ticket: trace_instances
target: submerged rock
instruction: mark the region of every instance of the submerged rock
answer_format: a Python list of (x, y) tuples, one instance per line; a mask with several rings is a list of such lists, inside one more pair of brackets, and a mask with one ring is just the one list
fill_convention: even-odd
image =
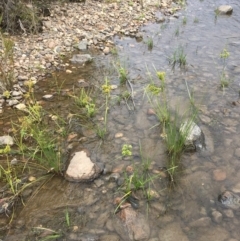
[(91, 55), (87, 54), (77, 54), (73, 55), (72, 59), (69, 60), (73, 63), (82, 64), (84, 64), (92, 61), (92, 59)]
[(126, 241), (129, 240), (148, 240), (150, 235), (150, 228), (147, 221), (144, 216), (144, 215), (136, 211), (130, 206), (127, 207), (122, 209), (117, 213), (118, 219), (116, 225), (114, 225), (116, 232), (120, 235), (122, 239)]
[(186, 121), (180, 125), (180, 131), (182, 135), (186, 135), (185, 145), (187, 148), (188, 149), (202, 149), (204, 145), (205, 147), (204, 140), (204, 136), (201, 129), (200, 128), (195, 122), (191, 121)]
[(83, 150), (84, 151), (76, 152), (70, 162), (66, 172), (65, 177), (68, 181), (79, 182), (84, 182), (91, 181), (98, 177), (100, 174), (102, 170), (95, 164), (94, 164), (88, 156), (87, 151)]
[(216, 11), (220, 14), (223, 14), (221, 15), (226, 14), (231, 14), (233, 12), (233, 8), (229, 5), (222, 5), (218, 7)]
[(237, 196), (239, 195), (233, 193), (233, 192), (228, 191), (224, 191), (223, 193), (219, 195), (218, 200), (218, 201), (222, 203), (225, 207), (234, 209), (235, 210), (239, 209), (240, 207), (240, 196)]

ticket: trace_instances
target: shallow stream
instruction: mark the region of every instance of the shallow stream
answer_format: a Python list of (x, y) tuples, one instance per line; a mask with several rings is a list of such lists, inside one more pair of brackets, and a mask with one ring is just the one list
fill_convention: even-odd
[[(175, 187), (170, 190), (167, 181), (163, 178), (154, 182), (153, 190), (157, 194), (149, 201), (140, 195), (140, 207), (136, 210), (145, 216), (150, 227), (149, 241), (171, 241), (176, 240), (203, 241), (216, 240), (221, 241), (240, 240), (240, 219), (239, 210), (225, 209), (218, 204), (218, 195), (225, 190), (240, 192), (240, 126), (239, 122), (240, 112), (239, 92), (240, 88), (240, 4), (238, 0), (230, 0), (226, 3), (233, 7), (233, 14), (229, 16), (215, 14), (214, 10), (226, 1), (206, 0), (188, 0), (186, 8), (167, 18), (164, 23), (142, 26), (143, 40), (139, 41), (129, 37), (115, 37), (117, 54), (104, 55), (96, 55), (92, 64), (85, 68), (76, 68), (71, 75), (57, 74), (58, 83), (63, 83), (63, 89), (72, 89), (82, 79), (94, 86), (104, 85), (104, 78), (107, 76), (112, 84), (119, 87), (112, 91), (112, 100), (108, 114), (107, 126), (108, 134), (103, 142), (97, 137), (91, 126), (81, 126), (81, 135), (87, 138), (74, 146), (75, 150), (89, 149), (93, 161), (102, 163), (109, 169), (121, 173), (118, 181), (112, 180), (111, 173), (102, 175), (92, 183), (71, 183), (60, 177), (54, 177), (49, 181), (28, 201), (9, 231), (7, 240), (43, 240), (45, 234), (31, 228), (40, 227), (57, 231), (64, 230), (64, 238), (57, 238), (53, 240), (123, 240), (125, 230), (118, 227), (117, 217), (114, 213), (115, 208), (114, 199), (122, 194), (119, 190), (119, 184), (124, 177), (125, 168), (130, 165), (137, 169), (143, 159), (151, 160), (151, 172), (166, 166), (167, 158), (165, 143), (161, 137), (157, 117), (148, 114), (149, 105), (144, 90), (150, 81), (149, 72), (156, 83), (155, 71), (166, 71), (166, 82), (169, 104), (173, 109), (184, 112), (189, 102), (188, 87), (193, 95), (195, 103), (199, 110), (199, 118), (197, 122), (205, 135), (206, 149), (199, 152), (184, 153), (181, 159), (182, 167), (177, 176)], [(118, 62), (128, 70), (128, 77), (132, 84), (135, 109), (131, 100), (117, 102), (117, 96), (129, 88), (128, 84), (120, 88), (118, 75), (114, 66)], [(47, 108), (68, 114), (75, 108), (69, 104), (69, 98), (63, 96), (59, 99), (54, 98), (46, 104)], [(180, 46), (184, 50), (187, 60), (186, 68), (180, 68), (176, 65), (174, 69), (169, 65), (169, 58)], [(226, 72), (230, 86), (220, 89), (220, 78), (224, 63), (220, 55), (225, 47), (231, 55), (226, 61)], [(40, 100), (42, 95), (52, 93), (50, 82), (55, 80), (51, 78), (37, 84), (37, 96)], [(133, 148), (133, 158), (121, 159), (121, 150), (123, 144), (131, 144)], [(97, 114), (95, 122), (101, 122), (104, 115), (104, 106)], [(149, 50), (147, 44), (149, 38), (153, 38), (153, 48)], [(66, 223), (66, 209), (70, 217), (70, 228)], [(74, 131), (78, 131), (77, 124)]]

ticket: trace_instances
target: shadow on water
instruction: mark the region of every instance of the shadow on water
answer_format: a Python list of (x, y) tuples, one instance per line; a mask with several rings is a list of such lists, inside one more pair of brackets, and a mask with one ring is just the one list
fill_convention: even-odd
[[(42, 186), (40, 190), (25, 204), (9, 231), (7, 240), (41, 240), (48, 235), (63, 235), (66, 239), (57, 238), (51, 240), (123, 240), (124, 235), (116, 222), (114, 198), (120, 195), (119, 187), (124, 178), (125, 169), (129, 166), (140, 167), (142, 157), (151, 160), (150, 171), (156, 172), (166, 165), (167, 155), (165, 144), (160, 136), (161, 132), (157, 119), (147, 113), (150, 106), (144, 93), (144, 89), (149, 83), (149, 72), (154, 75), (156, 71), (166, 71), (166, 81), (169, 106), (183, 112), (186, 108), (189, 98), (186, 88), (186, 81), (192, 93), (199, 111), (199, 124), (205, 136), (206, 150), (183, 154), (181, 161), (183, 166), (176, 180), (176, 186), (173, 191), (169, 191), (165, 173), (159, 180), (155, 180), (153, 189), (157, 194), (149, 203), (145, 197), (138, 193), (140, 201), (138, 212), (145, 215), (151, 228), (150, 240), (192, 240), (196, 241), (215, 240), (222, 241), (239, 239), (239, 212), (220, 208), (217, 203), (217, 196), (226, 189), (239, 190), (240, 167), (239, 162), (239, 126), (240, 104), (239, 98), (240, 48), (240, 3), (236, 0), (229, 1), (235, 11), (229, 16), (215, 16), (214, 10), (224, 1), (205, 0), (203, 1), (189, 0), (186, 9), (178, 12), (161, 24), (150, 24), (142, 27), (143, 42), (127, 37), (114, 37), (118, 55), (96, 56), (93, 63), (86, 67), (73, 69), (73, 74), (57, 73), (51, 78), (39, 82), (36, 87), (36, 98), (40, 100), (44, 94), (54, 94), (54, 99), (43, 103), (48, 111), (52, 110), (64, 116), (76, 113), (76, 106), (72, 104), (70, 95), (80, 88), (82, 78), (94, 92), (96, 104), (105, 101), (100, 97), (101, 87), (104, 83), (104, 78), (108, 77), (112, 85), (118, 85), (118, 88), (112, 91), (113, 99), (108, 114), (108, 132), (104, 141), (97, 138), (94, 128), (101, 122), (104, 115), (104, 107), (100, 108), (94, 120), (76, 124), (72, 130), (79, 134), (79, 138), (85, 137), (87, 141), (78, 141), (73, 150), (90, 149), (92, 161), (104, 163), (106, 169), (115, 170), (121, 174), (116, 182), (110, 171), (91, 183), (71, 183), (60, 177), (54, 177)], [(118, 74), (115, 68), (119, 62), (127, 69), (134, 93), (135, 111), (131, 101), (119, 98), (124, 90), (131, 91), (128, 85), (120, 87)], [(179, 47), (183, 48), (187, 61), (186, 69), (182, 69), (177, 66), (173, 70), (169, 64), (169, 58)], [(225, 70), (229, 79), (229, 86), (223, 90), (219, 87), (223, 62), (219, 55), (225, 47), (230, 54)], [(121, 153), (123, 144), (131, 144), (133, 153), (132, 159), (122, 159)], [(150, 52), (146, 42), (150, 35), (153, 40), (153, 47)], [(70, 218), (70, 226), (66, 220), (66, 211)], [(185, 16), (187, 24), (182, 24)]]

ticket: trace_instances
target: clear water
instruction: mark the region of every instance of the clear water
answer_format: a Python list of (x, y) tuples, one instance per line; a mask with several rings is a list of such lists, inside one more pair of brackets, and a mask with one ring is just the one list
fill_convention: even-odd
[[(226, 189), (237, 191), (240, 184), (239, 124), (240, 106), (239, 98), (240, 82), (239, 74), (240, 70), (240, 4), (238, 0), (227, 1), (234, 8), (232, 16), (215, 16), (214, 10), (226, 1), (203, 0), (205, 1), (189, 0), (186, 9), (176, 13), (179, 18), (171, 17), (162, 24), (149, 24), (140, 29), (143, 33), (143, 41), (138, 42), (134, 39), (126, 37), (116, 37), (115, 42), (118, 53), (117, 57), (111, 56), (105, 57), (97, 56), (93, 64), (84, 72), (80, 69), (73, 74), (67, 84), (71, 88), (79, 79), (84, 78), (102, 86), (104, 77), (108, 76), (112, 84), (119, 84), (118, 76), (112, 68), (112, 62), (120, 61), (128, 70), (128, 75), (133, 87), (136, 109), (132, 110), (131, 100), (128, 107), (123, 100), (120, 105), (112, 104), (108, 116), (108, 126), (109, 134), (104, 142), (100, 142), (96, 137), (90, 137), (86, 143), (80, 143), (79, 149), (86, 148), (90, 150), (92, 159), (114, 168), (119, 167), (121, 176), (124, 177), (124, 170), (129, 165), (140, 165), (141, 161), (140, 152), (140, 142), (142, 156), (150, 159), (152, 163), (151, 167), (153, 171), (166, 165), (167, 157), (164, 143), (160, 136), (160, 128), (156, 126), (158, 121), (154, 118), (148, 116), (147, 111), (150, 106), (144, 94), (144, 89), (149, 82), (148, 71), (154, 75), (155, 70), (166, 71), (167, 92), (170, 105), (182, 111), (186, 108), (188, 101), (186, 82), (193, 93), (196, 104), (200, 111), (198, 123), (205, 135), (206, 143), (206, 151), (191, 153), (185, 153), (181, 159), (183, 166), (177, 177), (177, 185), (173, 190), (169, 190), (167, 180), (156, 180), (153, 189), (159, 195), (148, 203), (141, 195), (139, 212), (145, 216), (151, 228), (150, 239), (155, 240), (175, 240), (204, 241), (215, 240), (222, 241), (239, 240), (240, 233), (239, 229), (240, 221), (239, 211), (222, 208), (218, 203), (217, 198), (220, 193)], [(113, 203), (114, 198), (123, 195), (119, 192), (117, 183), (108, 180), (109, 175), (103, 175), (97, 180), (102, 180), (102, 184), (99, 188), (96, 183), (84, 184), (70, 183), (60, 178), (56, 177), (46, 183), (34, 197), (29, 201), (10, 231), (8, 240), (19, 235), (29, 233), (32, 227), (42, 226), (56, 230), (63, 229), (69, 240), (82, 240), (75, 238), (84, 234), (93, 235), (100, 237), (111, 234), (122, 240), (114, 227), (117, 218), (114, 214), (115, 205)], [(169, 64), (168, 58), (180, 45), (184, 50), (187, 56), (187, 68), (183, 71), (177, 67), (173, 70)], [(223, 67), (223, 62), (220, 58), (220, 53), (225, 47), (229, 50), (230, 56), (226, 62), (226, 72), (230, 80), (229, 87), (221, 91), (220, 84), (220, 74)], [(121, 160), (121, 146), (127, 143), (133, 146), (133, 160)], [(214, 177), (215, 170), (222, 170), (226, 175), (225, 180), (219, 181)], [(68, 112), (68, 98), (57, 104), (62, 111)], [(70, 214), (71, 228), (66, 227), (65, 213), (67, 207)], [(148, 50), (146, 42), (148, 37), (152, 37), (154, 45), (152, 51)], [(222, 218), (218, 223), (214, 217), (216, 211), (222, 214)], [(120, 87), (112, 93), (118, 95), (125, 87)], [(123, 138), (115, 138), (115, 133), (123, 133)], [(54, 100), (49, 107), (56, 108)], [(183, 17), (187, 18), (187, 23), (183, 25)], [(44, 85), (39, 84), (39, 89), (43, 91)], [(163, 206), (165, 211), (159, 210), (159, 205)], [(78, 226), (77, 230), (73, 232), (73, 226)], [(153, 82), (158, 80), (153, 76)], [(29, 240), (34, 240), (31, 235)]]

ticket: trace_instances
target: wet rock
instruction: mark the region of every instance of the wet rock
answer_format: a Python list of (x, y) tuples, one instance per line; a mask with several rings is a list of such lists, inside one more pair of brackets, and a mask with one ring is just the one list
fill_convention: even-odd
[(0, 146), (7, 145), (8, 145), (12, 146), (14, 143), (14, 141), (12, 137), (7, 135), (5, 136), (0, 136)]
[(194, 149), (197, 147), (200, 149), (202, 149), (204, 145), (203, 140), (203, 134), (199, 126), (195, 123), (190, 120), (191, 121), (186, 121), (180, 125), (180, 131), (183, 135), (187, 135), (186, 138), (185, 142), (185, 146), (189, 149)]
[(232, 210), (230, 209), (228, 210), (223, 210), (223, 214), (227, 217), (230, 218), (234, 218), (234, 214)]
[(212, 215), (214, 222), (219, 223), (221, 223), (222, 219), (222, 214), (221, 213), (217, 211), (213, 211), (212, 214)]
[(206, 227), (210, 225), (211, 221), (212, 220), (208, 217), (203, 217), (199, 219), (194, 221), (189, 224), (190, 227)]
[(148, 240), (148, 239), (150, 235), (150, 228), (147, 221), (144, 216), (144, 215), (136, 211), (131, 207), (126, 207), (121, 210), (117, 213), (118, 219), (116, 222), (116, 225), (114, 225), (116, 231), (122, 239), (123, 240), (127, 241), (128, 240)]
[(73, 63), (81, 64), (85, 64), (92, 61), (92, 59), (91, 55), (87, 54), (77, 54), (73, 55), (72, 59), (69, 60)]
[(100, 241), (120, 241), (120, 239), (117, 235), (111, 234), (107, 235), (104, 235), (100, 237)]
[(222, 5), (218, 7), (216, 11), (217, 11), (218, 14), (223, 14), (221, 15), (226, 14), (231, 14), (233, 12), (233, 8), (229, 5)]
[(68, 181), (79, 182), (91, 181), (98, 177), (100, 175), (101, 171), (101, 169), (95, 164), (94, 164), (88, 156), (87, 151), (83, 150), (84, 151), (76, 152), (74, 155), (72, 159), (71, 159), (65, 175), (65, 177)]
[(236, 210), (240, 208), (240, 197), (236, 194), (235, 194), (232, 192), (228, 191), (224, 191), (223, 193), (219, 195), (218, 200), (221, 203), (226, 207), (229, 208)]
[(118, 173), (113, 173), (109, 176), (108, 180), (114, 182), (115, 182), (120, 178), (120, 174)]
[(175, 222), (167, 225), (162, 229), (160, 230), (158, 235), (159, 239), (159, 241), (177, 241), (175, 240), (182, 241), (189, 241), (188, 237), (185, 234), (182, 230), (182, 229), (179, 223)]
[(213, 171), (213, 179), (217, 181), (222, 181), (226, 179), (226, 172), (225, 171), (220, 169), (217, 169)]
[(104, 185), (104, 181), (99, 179), (95, 180), (94, 182), (97, 187), (102, 187), (100, 186)]
[(71, 233), (68, 235), (68, 239), (66, 240), (73, 241), (80, 241), (78, 240), (83, 241), (99, 241), (99, 237), (97, 235), (91, 234), (82, 234), (80, 235), (76, 233)]

